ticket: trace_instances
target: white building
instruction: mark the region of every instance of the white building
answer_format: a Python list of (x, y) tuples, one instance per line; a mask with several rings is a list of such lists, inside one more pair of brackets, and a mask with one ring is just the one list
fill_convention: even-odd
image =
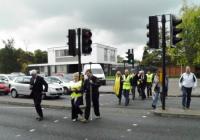
[[(48, 51), (48, 63), (46, 64), (33, 64), (29, 65), (29, 69), (35, 68), (39, 70), (41, 72), (39, 73), (44, 73), (48, 75), (51, 75), (55, 73), (70, 73), (77, 72), (78, 70), (78, 56), (75, 57), (71, 56), (68, 55), (68, 47), (66, 46), (62, 47), (60, 47), (48, 48), (47, 53)], [(93, 63), (97, 63), (101, 64), (103, 68), (105, 73), (108, 74), (111, 72), (111, 68), (112, 66), (117, 64), (117, 49), (112, 47), (96, 43), (95, 43), (93, 44), (92, 45), (92, 52), (91, 54), (86, 56), (82, 55), (81, 58), (81, 63), (84, 64), (91, 62)]]

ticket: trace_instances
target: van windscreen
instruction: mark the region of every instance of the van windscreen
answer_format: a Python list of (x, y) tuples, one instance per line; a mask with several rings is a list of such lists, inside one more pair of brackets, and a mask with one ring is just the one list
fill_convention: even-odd
[(101, 69), (91, 69), (93, 74), (103, 74), (103, 70)]

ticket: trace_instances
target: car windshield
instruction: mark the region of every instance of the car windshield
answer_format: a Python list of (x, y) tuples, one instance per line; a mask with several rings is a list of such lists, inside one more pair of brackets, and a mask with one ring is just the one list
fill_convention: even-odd
[(18, 76), (8, 76), (8, 78), (12, 81)]
[(103, 70), (101, 69), (91, 69), (93, 74), (103, 74)]
[(66, 83), (71, 81), (72, 80), (65, 78), (67, 77), (59, 77), (61, 81), (66, 82)]
[(49, 84), (53, 83), (50, 78), (44, 78), (45, 81)]

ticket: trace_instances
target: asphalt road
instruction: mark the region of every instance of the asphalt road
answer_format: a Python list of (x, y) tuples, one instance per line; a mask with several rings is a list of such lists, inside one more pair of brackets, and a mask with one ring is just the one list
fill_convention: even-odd
[[(45, 120), (41, 122), (35, 121), (36, 114), (34, 108), (32, 107), (13, 106), (7, 105), (0, 105), (0, 140), (134, 140), (156, 140), (189, 140), (187, 139), (195, 140), (199, 140), (200, 134), (199, 132), (200, 128), (200, 124), (199, 119), (179, 118), (166, 118), (154, 116), (151, 111), (151, 100), (149, 99), (142, 101), (139, 99), (134, 100), (136, 101), (131, 101), (130, 106), (126, 107), (122, 105), (121, 106), (117, 105), (117, 98), (113, 95), (101, 95), (101, 111), (102, 119), (97, 120), (93, 119), (93, 120), (86, 124), (79, 122), (72, 122), (70, 118), (70, 110), (54, 109), (45, 108), (44, 110)], [(171, 103), (172, 106), (179, 106), (179, 98), (168, 98), (166, 103)], [(193, 107), (195, 108), (199, 107), (199, 98), (193, 98)]]

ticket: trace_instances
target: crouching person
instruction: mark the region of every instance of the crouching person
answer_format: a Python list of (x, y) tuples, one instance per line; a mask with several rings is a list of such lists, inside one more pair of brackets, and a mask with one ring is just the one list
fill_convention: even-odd
[(153, 99), (152, 108), (155, 109), (156, 109), (157, 103), (159, 98), (161, 87), (161, 85), (159, 79), (159, 71), (155, 74), (153, 82), (153, 89), (152, 87), (153, 91), (153, 95), (152, 97)]
[(79, 73), (74, 73), (73, 76), (73, 80), (74, 80), (72, 85), (71, 86), (69, 90), (70, 90), (71, 96), (71, 101), (72, 109), (71, 107), (72, 115), (72, 121), (74, 122), (78, 120), (78, 116), (79, 117), (81, 121), (83, 118), (83, 113), (81, 109), (80, 110), (80, 106), (82, 103), (82, 80), (79, 79)]

